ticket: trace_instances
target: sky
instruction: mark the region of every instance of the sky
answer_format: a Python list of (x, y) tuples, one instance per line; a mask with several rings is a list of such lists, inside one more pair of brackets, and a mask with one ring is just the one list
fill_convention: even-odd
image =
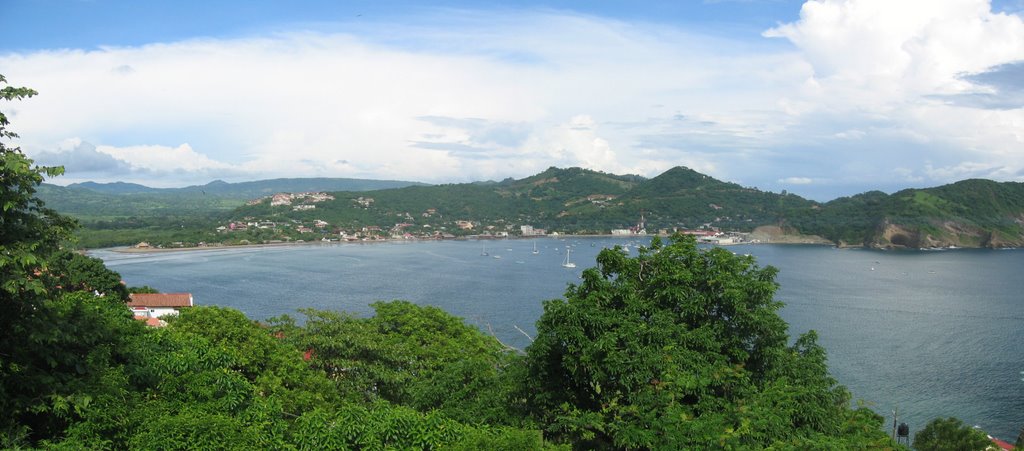
[(344, 177), (451, 183), (527, 177), (554, 165), (653, 177), (674, 166), (686, 166), (723, 180), (774, 192), (786, 191), (820, 201), (867, 191), (936, 186), (969, 178), (1024, 182), (1024, 0), (711, 0), (631, 2), (595, 1), (228, 1), (0, 0), (0, 71), (11, 85), (37, 89), (35, 98), (0, 105), (19, 137), (14, 143), (39, 164), (65, 166), (66, 173), (50, 183), (123, 181), (165, 187), (286, 177)]

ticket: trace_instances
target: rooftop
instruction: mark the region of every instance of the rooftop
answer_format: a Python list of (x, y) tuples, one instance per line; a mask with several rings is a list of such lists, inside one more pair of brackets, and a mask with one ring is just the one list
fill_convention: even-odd
[(126, 304), (130, 307), (189, 307), (193, 306), (193, 299), (191, 293), (134, 293), (130, 295), (130, 301)]

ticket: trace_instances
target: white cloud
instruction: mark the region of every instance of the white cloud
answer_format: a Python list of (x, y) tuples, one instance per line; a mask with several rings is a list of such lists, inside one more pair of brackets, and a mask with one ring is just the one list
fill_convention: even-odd
[(813, 183), (814, 181), (813, 179), (805, 177), (786, 177), (788, 178), (779, 179), (778, 183), (785, 185), (807, 185)]
[(934, 167), (930, 164), (925, 165), (924, 173), (933, 179), (942, 179), (959, 180), (969, 178), (1003, 178), (1009, 175), (1010, 170), (1006, 166), (997, 164), (977, 162), (964, 162), (954, 166), (938, 167)]
[(863, 138), (867, 134), (860, 130), (848, 130), (841, 132), (837, 133), (834, 135), (836, 138), (850, 140), (858, 140)]
[[(882, 0), (810, 0), (802, 6), (800, 20), (765, 31), (765, 36), (785, 38), (795, 45), (799, 56), (814, 69), (803, 91), (786, 94), (786, 102), (804, 107), (791, 113), (809, 119), (800, 119), (801, 125), (816, 124), (803, 135), (812, 137), (815, 131), (827, 131), (820, 118), (831, 117), (834, 139), (863, 141), (863, 150), (884, 149), (876, 158), (875, 173), (884, 172), (893, 159), (937, 162), (943, 168), (1003, 167), (985, 174), (1007, 180), (1020, 180), (1024, 169), (1024, 155), (1021, 151), (1024, 109), (1005, 108), (1007, 102), (985, 101), (1001, 106), (1001, 110), (968, 107), (971, 102), (946, 102), (954, 96), (984, 91), (984, 77), (964, 75), (984, 73), (992, 68), (1014, 68), (1013, 63), (1024, 60), (1024, 21), (1019, 15), (992, 13), (988, 0), (907, 0), (895, 2)], [(946, 183), (976, 171), (931, 169), (919, 165), (912, 170), (914, 181), (925, 175), (931, 183)], [(867, 140), (868, 133), (880, 135), (875, 139)]]
[[(0, 70), (13, 84), (34, 86), (42, 94), (17, 104), (14, 126), (27, 153), (54, 156), (62, 141), (74, 137), (97, 144), (94, 150), (166, 184), (203, 177), (233, 179), (315, 176), (367, 177), (444, 182), (527, 176), (554, 164), (652, 176), (675, 165), (685, 165), (723, 179), (764, 187), (809, 179), (808, 191), (838, 180), (873, 182), (896, 167), (941, 183), (958, 172), (926, 169), (924, 162), (948, 169), (969, 162), (1006, 168), (992, 173), (1010, 180), (1024, 174), (1024, 109), (978, 109), (954, 96), (991, 88), (979, 81), (989, 68), (1024, 60), (1024, 26), (1019, 16), (992, 13), (984, 0), (923, 1), (823, 0), (806, 2), (799, 20), (764, 32), (766, 36), (786, 38), (754, 43), (734, 41), (648, 23), (629, 23), (564, 13), (505, 12), (501, 14), (449, 11), (434, 24), (371, 23), (364, 28), (315, 33), (302, 31), (224, 40), (202, 39), (140, 46), (0, 55)], [(106, 177), (118, 180), (119, 163)]]
[(205, 155), (196, 152), (186, 143), (173, 148), (164, 146), (152, 145), (117, 147), (105, 145), (97, 146), (96, 150), (136, 167), (156, 172), (163, 172), (184, 171), (189, 172), (231, 169), (230, 165), (213, 160)]
[(803, 5), (799, 21), (767, 30), (764, 36), (786, 38), (795, 44), (814, 69), (818, 83), (844, 85), (853, 92), (872, 95), (862, 98), (862, 104), (942, 92), (955, 92), (967, 88), (967, 84), (957, 79), (957, 75), (967, 72), (978, 72), (990, 67), (1024, 58), (1024, 23), (1019, 16), (992, 13), (988, 0), (903, 0), (895, 2), (886, 0), (810, 0)]

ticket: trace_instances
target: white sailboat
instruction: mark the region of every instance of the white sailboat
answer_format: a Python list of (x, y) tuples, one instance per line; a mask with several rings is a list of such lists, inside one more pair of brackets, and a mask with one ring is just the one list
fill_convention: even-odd
[(570, 250), (567, 246), (566, 251), (566, 257), (564, 263), (561, 265), (566, 268), (575, 268), (576, 264), (569, 261), (569, 254)]
[(535, 240), (533, 243), (533, 249), (532, 254), (539, 254), (536, 244)]
[(483, 245), (482, 249), (481, 256), (487, 256), (489, 255), (487, 251), (486, 250), (486, 245)]

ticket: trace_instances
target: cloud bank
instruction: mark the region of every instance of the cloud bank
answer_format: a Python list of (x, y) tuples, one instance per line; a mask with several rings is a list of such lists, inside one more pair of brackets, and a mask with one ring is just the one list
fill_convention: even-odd
[(14, 85), (29, 85), (41, 95), (6, 108), (24, 150), (39, 161), (68, 165), (67, 176), (58, 181), (121, 180), (159, 186), (274, 177), (338, 176), (453, 182), (527, 176), (550, 166), (581, 166), (610, 172), (655, 175), (675, 165), (685, 165), (723, 179), (822, 199), (869, 189), (945, 183), (969, 176), (1024, 181), (1024, 97), (1019, 75), (1024, 64), (1024, 23), (1018, 15), (994, 12), (985, 0), (915, 1), (823, 0), (805, 2), (798, 21), (771, 28), (755, 41), (699, 33), (680, 28), (550, 11), (445, 11), (417, 23), (346, 24), (233, 39), (200, 39), (89, 51), (69, 49), (0, 55), (0, 69)]

